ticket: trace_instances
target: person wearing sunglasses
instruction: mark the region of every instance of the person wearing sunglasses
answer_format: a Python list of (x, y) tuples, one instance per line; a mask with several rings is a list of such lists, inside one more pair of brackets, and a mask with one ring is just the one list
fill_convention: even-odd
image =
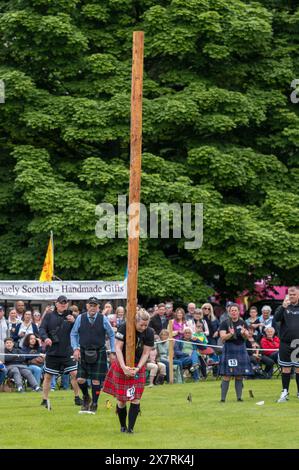
[(43, 319), (39, 331), (40, 338), (43, 340), (46, 347), (46, 354), (44, 371), (45, 371), (43, 386), (43, 399), (41, 405), (49, 410), (50, 408), (48, 397), (51, 385), (51, 380), (53, 376), (70, 373), (72, 387), (75, 395), (75, 405), (81, 406), (83, 402), (79, 396), (79, 387), (76, 379), (77, 373), (77, 362), (72, 358), (73, 352), (71, 345), (70, 334), (74, 325), (75, 319), (68, 307), (68, 299), (62, 295), (57, 298), (53, 312), (47, 313)]
[(202, 305), (203, 319), (203, 324), (206, 323), (208, 332), (206, 334), (209, 344), (217, 344), (218, 334), (219, 322), (214, 313), (213, 307), (211, 303), (206, 303)]

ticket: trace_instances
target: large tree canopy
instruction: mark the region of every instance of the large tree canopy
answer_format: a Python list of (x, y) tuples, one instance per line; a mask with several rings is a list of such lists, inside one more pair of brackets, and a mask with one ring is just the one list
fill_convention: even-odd
[(142, 202), (147, 205), (155, 202), (204, 203), (204, 237), (201, 249), (185, 250), (183, 239), (142, 239), (140, 250), (139, 295), (143, 298), (158, 297), (203, 300), (215, 289), (219, 292), (234, 293), (253, 286), (257, 279), (270, 275), (274, 283), (299, 283), (299, 106), (290, 101), (291, 81), (299, 76), (299, 8), (296, 1), (274, 0), (252, 1), (237, 0), (0, 0), (0, 79), (5, 81), (6, 99), (0, 106), (1, 165), (0, 170), (0, 277), (4, 279), (17, 278), (37, 278), (41, 269), (50, 229), (54, 230), (57, 274), (63, 279), (119, 279), (124, 276), (128, 242), (123, 239), (100, 239), (95, 236), (96, 205), (102, 202), (116, 204), (118, 195), (129, 193), (129, 140), (132, 31), (145, 30), (145, 56)]

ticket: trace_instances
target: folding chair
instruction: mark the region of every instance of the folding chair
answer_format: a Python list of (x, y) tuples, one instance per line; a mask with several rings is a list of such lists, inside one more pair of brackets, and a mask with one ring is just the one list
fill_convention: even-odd
[(272, 378), (279, 378), (281, 376), (282, 372), (282, 368), (279, 364), (275, 364), (273, 368)]
[(215, 375), (214, 375), (214, 371), (217, 366), (217, 370), (218, 372), (219, 361), (216, 362), (209, 358), (209, 354), (213, 354), (214, 350), (210, 347), (205, 348), (205, 349), (198, 351), (199, 355), (203, 361), (206, 367), (206, 377), (208, 377), (210, 373), (211, 374), (214, 376), (217, 377), (218, 373)]

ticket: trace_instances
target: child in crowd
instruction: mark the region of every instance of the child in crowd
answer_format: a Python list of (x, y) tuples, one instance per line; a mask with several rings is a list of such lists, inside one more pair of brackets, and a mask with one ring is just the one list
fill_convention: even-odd
[(203, 325), (201, 322), (197, 322), (195, 329), (195, 332), (192, 337), (192, 341), (198, 342), (201, 346), (198, 348), (201, 354), (203, 354), (207, 355), (211, 363), (217, 363), (219, 362), (218, 357), (215, 352), (211, 347), (202, 347), (208, 344), (208, 341), (206, 336), (204, 332), (203, 331)]
[(163, 363), (158, 361), (157, 358), (157, 351), (156, 347), (153, 347), (150, 352), (148, 360), (146, 367), (148, 372), (150, 372), (149, 381), (149, 387), (153, 387), (155, 385), (162, 385), (164, 382), (166, 374), (166, 365)]

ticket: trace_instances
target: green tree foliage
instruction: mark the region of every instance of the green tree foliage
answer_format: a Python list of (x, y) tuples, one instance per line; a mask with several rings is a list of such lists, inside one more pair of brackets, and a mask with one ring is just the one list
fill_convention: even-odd
[(100, 239), (95, 236), (96, 205), (102, 202), (116, 204), (118, 195), (128, 193), (129, 177), (129, 140), (132, 31), (145, 30), (145, 55), (142, 202), (147, 205), (155, 202), (204, 203), (204, 236), (202, 248), (195, 250), (184, 250), (184, 239), (141, 240), (139, 294), (142, 299), (153, 297), (204, 300), (213, 290), (233, 294), (253, 286), (257, 279), (270, 275), (274, 283), (299, 283), (299, 189), (299, 107), (290, 101), (291, 82), (299, 73), (299, 8), (295, 1), (275, 0), (12, 0), (0, 2), (0, 77), (6, 84), (6, 102), (0, 105), (0, 207), (0, 278), (38, 278), (50, 230), (55, 231), (56, 271), (63, 279), (121, 279), (126, 267), (127, 241), (123, 239)]

